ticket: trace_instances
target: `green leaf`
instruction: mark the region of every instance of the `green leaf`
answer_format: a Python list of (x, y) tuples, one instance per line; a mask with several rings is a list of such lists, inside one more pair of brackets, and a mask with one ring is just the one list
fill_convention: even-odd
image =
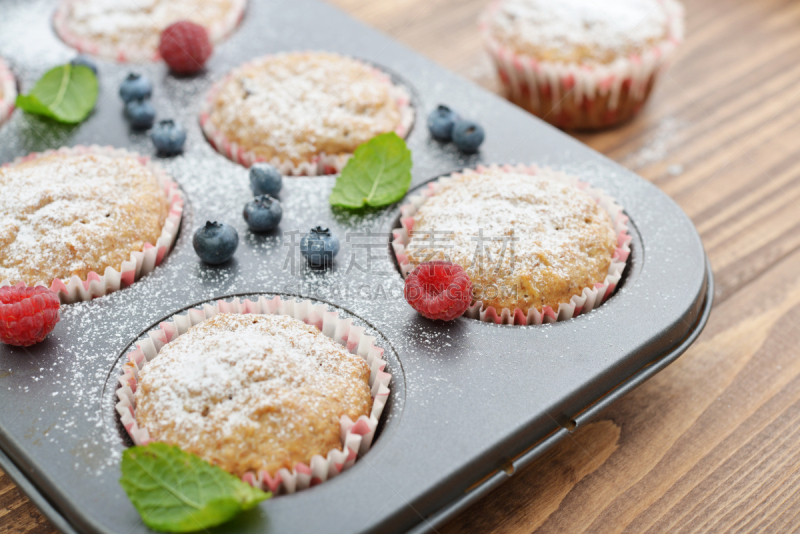
[(332, 205), (350, 209), (357, 209), (365, 206), (379, 207), (391, 204), (401, 199), (407, 191), (411, 182), (411, 168), (412, 164), (411, 153), (404, 140), (393, 132), (379, 135), (359, 146), (338, 177), (329, 199)]
[(174, 532), (190, 532), (207, 528), (226, 522), (243, 510), (248, 510), (272, 495), (255, 488), (223, 470), (179, 448), (162, 443), (155, 442), (147, 445), (129, 448), (123, 453), (120, 483), (147, 526), (155, 530)]
[(98, 93), (98, 84), (97, 79), (91, 69), (85, 66), (68, 64), (52, 68), (40, 78), (28, 95), (17, 95), (16, 106), (27, 112), (46, 116), (61, 122), (73, 124), (83, 121), (94, 108)]

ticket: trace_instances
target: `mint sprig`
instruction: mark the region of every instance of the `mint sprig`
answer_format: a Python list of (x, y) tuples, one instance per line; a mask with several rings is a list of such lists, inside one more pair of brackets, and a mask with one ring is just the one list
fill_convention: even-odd
[(412, 164), (411, 153), (404, 140), (393, 132), (379, 135), (359, 146), (338, 177), (329, 199), (331, 205), (351, 209), (358, 209), (366, 206), (373, 207), (385, 206), (398, 201), (406, 194), (411, 182), (411, 171)]
[(90, 68), (83, 65), (75, 65), (67, 64), (53, 68), (42, 76), (27, 95), (17, 95), (16, 106), (29, 113), (43, 115), (64, 123), (72, 124), (82, 122), (94, 108), (98, 93), (98, 83), (96, 77)]
[(192, 532), (227, 522), (241, 511), (250, 509), (272, 495), (252, 487), (233, 475), (179, 448), (162, 443), (155, 442), (147, 445), (129, 448), (123, 453), (120, 483), (147, 526), (155, 530), (170, 532)]

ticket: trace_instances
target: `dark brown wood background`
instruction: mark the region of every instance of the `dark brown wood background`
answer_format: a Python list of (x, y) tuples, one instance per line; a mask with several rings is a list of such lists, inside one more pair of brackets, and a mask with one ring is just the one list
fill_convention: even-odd
[[(510, 532), (785, 532), (800, 528), (800, 245), (800, 2), (789, 0), (687, 0), (688, 37), (673, 68), (661, 80), (646, 110), (631, 124), (603, 134), (579, 135), (579, 139), (652, 181), (681, 205), (698, 227), (714, 268), (717, 286), (715, 310), (701, 339), (677, 362), (573, 434), (441, 530), (447, 533)], [(497, 87), (476, 32), (476, 17), (488, 0), (331, 0), (335, 4), (441, 64), (495, 91)], [(0, 476), (0, 532), (48, 533), (55, 532), (6, 476)]]

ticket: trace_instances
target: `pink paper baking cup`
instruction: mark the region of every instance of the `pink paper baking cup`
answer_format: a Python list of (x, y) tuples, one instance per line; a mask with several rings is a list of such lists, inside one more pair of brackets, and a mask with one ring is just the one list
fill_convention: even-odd
[(15, 107), (15, 103), (17, 94), (16, 80), (7, 62), (2, 58), (0, 58), (0, 125), (6, 121), (11, 115)]
[[(94, 153), (114, 157), (135, 156), (142, 165), (147, 166), (157, 177), (164, 191), (170, 206), (169, 212), (163, 226), (161, 235), (155, 244), (145, 243), (142, 251), (131, 252), (130, 260), (123, 262), (119, 270), (107, 266), (102, 276), (94, 271), (88, 273), (86, 281), (74, 274), (70, 279), (54, 279), (49, 288), (58, 294), (63, 304), (91, 300), (130, 285), (143, 276), (150, 273), (160, 264), (171, 249), (177, 236), (183, 211), (184, 197), (178, 186), (164, 170), (147, 157), (122, 149), (106, 146), (88, 146), (64, 147), (39, 153), (32, 153), (5, 164), (4, 167), (47, 156), (54, 153), (70, 155), (77, 155)], [(9, 280), (1, 280), (0, 287), (10, 285)], [(48, 285), (44, 282), (40, 281), (32, 285)]]
[[(159, 61), (161, 57), (158, 49), (148, 50), (122, 43), (114, 45), (108, 45), (92, 40), (90, 36), (77, 35), (69, 25), (69, 12), (72, 4), (76, 3), (80, 0), (61, 0), (53, 15), (53, 26), (59, 37), (67, 44), (80, 52), (120, 62)], [(216, 44), (223, 40), (232, 33), (241, 21), (247, 4), (247, 0), (232, 0), (232, 7), (225, 16), (206, 28), (211, 42)]]
[(364, 327), (352, 326), (352, 318), (340, 319), (338, 312), (329, 311), (325, 304), (314, 304), (309, 301), (284, 300), (277, 296), (270, 298), (262, 296), (255, 300), (234, 298), (231, 302), (220, 300), (213, 304), (205, 304), (200, 308), (190, 308), (186, 314), (173, 316), (170, 321), (160, 323), (158, 328), (149, 332), (146, 339), (136, 343), (136, 348), (129, 353), (119, 380), (120, 387), (115, 391), (119, 402), (115, 405), (122, 423), (135, 445), (144, 445), (151, 441), (148, 430), (138, 426), (135, 417), (135, 393), (140, 369), (158, 355), (162, 347), (186, 332), (192, 327), (220, 313), (286, 315), (318, 328), (322, 333), (364, 358), (370, 369), (369, 383), (374, 403), (370, 416), (361, 416), (355, 422), (344, 414), (340, 420), (342, 450), (332, 449), (326, 456), (314, 455), (307, 464), (299, 463), (290, 470), (283, 468), (273, 475), (265, 471), (245, 473), (242, 478), (245, 482), (274, 494), (295, 492), (323, 482), (350, 468), (358, 458), (369, 450), (383, 410), (389, 398), (391, 375), (385, 371), (386, 362), (383, 358), (383, 349), (374, 345), (375, 338), (364, 334)]
[[(502, 80), (517, 101), (526, 95), (530, 100), (530, 106), (535, 109), (539, 107), (539, 94), (541, 90), (551, 91), (555, 112), (559, 111), (561, 98), (569, 96), (579, 105), (584, 99), (592, 100), (599, 96), (610, 95), (609, 108), (614, 110), (618, 106), (623, 86), (629, 87), (629, 97), (643, 102), (647, 94), (647, 87), (654, 75), (668, 66), (684, 36), (684, 7), (676, 0), (661, 0), (670, 18), (668, 38), (640, 54), (619, 58), (608, 64), (589, 65), (576, 63), (541, 61), (534, 57), (517, 53), (501, 45), (491, 34), (489, 21), (503, 0), (494, 0), (484, 12), (479, 21), (479, 28), (487, 50), (495, 64)], [(572, 92), (571, 96), (562, 93), (562, 88)]]
[[(217, 151), (231, 160), (247, 167), (257, 162), (268, 161), (263, 157), (257, 155), (253, 150), (248, 150), (226, 137), (216, 126), (211, 119), (214, 101), (222, 87), (242, 69), (258, 65), (270, 59), (273, 55), (267, 55), (241, 65), (226, 75), (219, 83), (215, 83), (207, 94), (201, 107), (199, 122), (207, 140)], [(315, 176), (337, 174), (343, 169), (352, 154), (338, 154), (330, 155), (322, 153), (315, 156), (313, 160), (297, 164), (274, 157), (267, 162), (275, 166), (284, 176)], [(393, 82), (389, 75), (377, 68), (365, 64), (377, 78), (389, 85), (391, 92), (399, 107), (401, 119), (395, 131), (401, 137), (405, 138), (409, 133), (414, 120), (414, 113), (409, 92), (403, 87)]]
[[(628, 231), (628, 218), (624, 213), (623, 208), (611, 197), (601, 190), (593, 187), (573, 176), (558, 172), (548, 176), (560, 179), (566, 183), (579, 188), (592, 197), (610, 216), (617, 235), (617, 247), (612, 258), (608, 273), (603, 281), (585, 289), (578, 295), (573, 296), (568, 303), (561, 303), (556, 311), (549, 306), (544, 306), (541, 312), (532, 307), (526, 315), (521, 309), (511, 310), (504, 308), (498, 312), (494, 307), (484, 307), (481, 301), (474, 302), (464, 315), (470, 318), (498, 324), (529, 325), (538, 325), (567, 320), (592, 310), (600, 305), (612, 295), (624, 271), (630, 252), (631, 237)], [(475, 170), (467, 169), (460, 173), (456, 173), (429, 183), (427, 188), (423, 189), (420, 194), (410, 196), (407, 203), (400, 207), (402, 227), (393, 231), (392, 247), (404, 278), (415, 268), (408, 259), (406, 252), (413, 226), (415, 214), (428, 198), (434, 195), (442, 185), (455, 178), (468, 173), (482, 173), (497, 170), (535, 175), (543, 171), (537, 165), (503, 165), (479, 166)]]

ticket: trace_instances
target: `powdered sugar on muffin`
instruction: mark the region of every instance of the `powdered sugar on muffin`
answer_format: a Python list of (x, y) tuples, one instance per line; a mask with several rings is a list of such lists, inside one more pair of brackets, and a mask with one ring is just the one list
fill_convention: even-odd
[(408, 92), (393, 84), (386, 74), (360, 61), (330, 53), (305, 52), (280, 54), (259, 59), (233, 70), (209, 96), (200, 119), (206, 135), (219, 150), (244, 164), (250, 164), (255, 161), (268, 161), (275, 164), (286, 174), (320, 174), (324, 172), (335, 172), (340, 169), (307, 172), (304, 165), (317, 163), (322, 159), (347, 158), (361, 144), (381, 133), (392, 131), (404, 136), (410, 126), (411, 120)]
[(132, 61), (158, 58), (158, 46), (161, 32), (170, 24), (187, 19), (208, 29), (210, 40), (215, 43), (225, 38), (237, 26), (245, 7), (247, 0), (62, 0), (55, 14), (54, 23), (57, 32), (65, 42), (81, 51), (113, 59)]
[(75, 274), (84, 281), (90, 272), (103, 273), (107, 266), (117, 270), (136, 251), (141, 251), (146, 243), (155, 244), (161, 235), (168, 212), (168, 202), (158, 176), (133, 155), (114, 157), (91, 153), (83, 154), (51, 152), (29, 160), (0, 168), (0, 279), (14, 283), (22, 281), (30, 285), (41, 281), (49, 285), (55, 278), (67, 279)]
[(372, 403), (368, 382), (370, 371), (362, 357), (351, 353), (315, 328), (289, 316), (220, 314), (195, 326), (162, 349), (139, 373), (139, 383), (135, 394), (137, 423), (148, 430), (152, 439), (174, 444), (240, 476), (249, 471), (266, 470), (273, 474), (280, 468), (292, 469), (296, 463), (308, 463), (314, 454), (326, 455), (330, 449), (341, 448), (339, 416), (347, 415), (354, 420), (368, 414)]
[(543, 60), (611, 63), (616, 57), (624, 57), (641, 51), (665, 39), (668, 34), (670, 19), (663, 0), (618, 0), (599, 2), (595, 0), (503, 0), (494, 12), (490, 25), (494, 37), (503, 44), (522, 54), (528, 54)]
[(482, 301), (485, 307), (520, 309), (526, 315), (532, 306), (540, 311), (546, 306), (556, 309), (586, 288), (605, 280), (618, 242), (610, 216), (589, 195), (559, 179), (556, 171), (544, 170), (535, 175), (505, 171), (497, 168), (480, 173), (464, 173), (448, 181), (420, 206), (414, 217), (413, 231), (405, 252), (412, 265), (431, 260), (447, 260), (461, 265), (473, 281), (473, 300)]

